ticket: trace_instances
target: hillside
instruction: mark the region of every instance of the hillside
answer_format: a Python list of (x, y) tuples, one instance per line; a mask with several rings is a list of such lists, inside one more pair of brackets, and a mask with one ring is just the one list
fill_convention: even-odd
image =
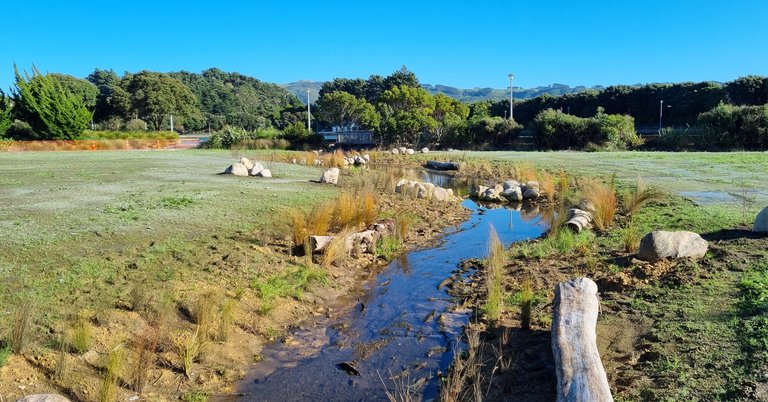
[[(443, 85), (422, 84), (422, 87), (432, 94), (442, 93), (464, 102), (473, 102), (483, 100), (490, 100), (503, 99), (508, 97), (508, 88), (476, 88), (464, 89)], [(554, 96), (582, 92), (590, 89), (599, 90), (605, 88), (601, 86), (588, 87), (582, 86), (571, 87), (567, 85), (559, 84), (554, 84), (547, 86), (542, 86), (531, 88), (524, 88), (514, 87), (514, 95), (515, 99), (529, 99), (546, 94)], [(279, 85), (294, 94), (303, 102), (306, 102), (306, 89), (311, 89), (310, 100), (314, 103), (317, 99), (317, 95), (324, 82), (319, 81), (313, 81), (304, 80)]]

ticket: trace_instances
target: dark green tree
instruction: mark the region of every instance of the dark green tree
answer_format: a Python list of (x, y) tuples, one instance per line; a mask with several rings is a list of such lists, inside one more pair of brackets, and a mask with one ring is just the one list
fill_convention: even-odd
[(400, 87), (421, 88), (420, 84), (416, 74), (409, 70), (406, 66), (402, 66), (400, 69), (394, 72), (383, 80), (384, 88), (386, 90), (390, 90), (396, 87)]
[(322, 119), (333, 125), (346, 127), (353, 126), (360, 126), (373, 129), (379, 127), (380, 121), (380, 116), (372, 105), (362, 98), (359, 99), (349, 93), (342, 91), (336, 91), (329, 93), (325, 93), (317, 102), (318, 116)]
[(85, 78), (91, 83), (96, 86), (98, 93), (96, 100), (94, 112), (94, 119), (97, 121), (104, 121), (111, 118), (116, 117), (123, 119), (127, 118), (130, 111), (130, 100), (128, 94), (120, 87), (121, 79), (113, 70), (106, 70), (96, 69)]
[(0, 89), (0, 138), (2, 138), (8, 129), (13, 123), (12, 110), (13, 105), (10, 97), (6, 96), (6, 94)]
[(741, 77), (727, 84), (725, 88), (729, 99), (733, 104), (740, 105), (762, 105), (768, 103), (768, 77), (751, 75), (749, 76)]
[(379, 136), (385, 143), (406, 144), (417, 147), (428, 141), (428, 136), (437, 126), (437, 122), (433, 116), (435, 108), (435, 100), (427, 91), (420, 87), (398, 86), (384, 92), (379, 98), (379, 110), (382, 117), (382, 121), (379, 130)]
[(74, 95), (80, 98), (85, 106), (90, 110), (93, 111), (97, 102), (98, 88), (89, 81), (77, 78), (70, 75), (54, 73), (51, 73), (50, 76), (58, 80), (62, 86), (64, 88)]
[(92, 118), (92, 114), (83, 103), (81, 98), (73, 94), (64, 87), (59, 80), (49, 75), (42, 75), (37, 68), (33, 66), (32, 77), (26, 73), (22, 76), (14, 64), (16, 92), (14, 94), (14, 106), (15, 112), (20, 119), (30, 124), (36, 134), (42, 139), (77, 139), (87, 127)]
[(143, 71), (125, 78), (121, 85), (130, 98), (131, 111), (136, 113), (138, 117), (147, 120), (153, 130), (163, 129), (165, 120), (172, 115), (180, 125), (186, 119), (193, 119), (200, 115), (197, 98), (183, 82), (166, 74), (147, 71)]

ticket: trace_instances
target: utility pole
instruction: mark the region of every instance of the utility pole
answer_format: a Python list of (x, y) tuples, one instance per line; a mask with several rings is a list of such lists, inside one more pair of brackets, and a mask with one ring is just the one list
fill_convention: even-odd
[(307, 129), (311, 134), (311, 120), (310, 101), (310, 95), (311, 89), (308, 88), (307, 91)]
[(170, 118), (170, 130), (173, 131), (174, 131), (173, 115), (171, 113)]
[(663, 105), (664, 100), (660, 100), (659, 119), (659, 126), (658, 131), (659, 129), (659, 134), (661, 134), (662, 126)]
[(510, 73), (509, 75), (508, 73), (509, 81), (509, 87), (510, 101), (509, 120), (514, 120), (513, 117), (513, 86), (512, 81), (513, 83), (514, 74)]

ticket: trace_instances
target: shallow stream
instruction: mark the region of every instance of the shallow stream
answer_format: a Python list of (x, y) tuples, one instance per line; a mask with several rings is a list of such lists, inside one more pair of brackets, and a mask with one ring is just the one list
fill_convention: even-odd
[[(276, 342), (266, 346), (262, 352), (263, 361), (254, 366), (239, 392), (244, 394), (241, 400), (279, 401), (387, 401), (386, 390), (394, 391), (395, 382), (419, 385), (417, 400), (437, 399), (439, 387), (438, 372), (446, 370), (452, 361), (463, 327), (469, 319), (469, 311), (459, 309), (452, 299), (440, 285), (458, 269), (458, 264), (465, 259), (486, 257), (489, 228), (494, 227), (504, 244), (539, 237), (547, 228), (536, 207), (528, 205), (490, 209), (466, 199), (462, 205), (472, 211), (470, 218), (462, 224), (447, 231), (440, 243), (432, 248), (414, 250), (391, 262), (376, 278), (365, 284), (365, 294), (348, 313), (320, 324), (300, 327), (291, 333), (292, 342)], [(429, 175), (434, 184), (446, 186), (450, 184), (444, 176)]]

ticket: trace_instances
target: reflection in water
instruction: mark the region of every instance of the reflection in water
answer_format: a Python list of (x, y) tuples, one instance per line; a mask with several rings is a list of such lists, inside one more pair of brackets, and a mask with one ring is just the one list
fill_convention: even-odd
[[(264, 361), (256, 366), (241, 390), (247, 394), (242, 400), (285, 401), (369, 401), (386, 400), (384, 384), (393, 389), (393, 377), (406, 378), (413, 382), (423, 378), (427, 380), (420, 389), (421, 399), (437, 398), (439, 384), (435, 374), (446, 369), (452, 361), (452, 349), (469, 317), (468, 311), (459, 310), (448, 295), (437, 286), (452, 274), (462, 260), (486, 255), (490, 225), (495, 227), (502, 242), (506, 244), (540, 236), (548, 227), (539, 217), (537, 209), (525, 204), (507, 208), (492, 208), (466, 200), (463, 205), (473, 211), (470, 219), (444, 238), (442, 243), (433, 248), (413, 251), (394, 261), (368, 287), (359, 307), (340, 319), (330, 320), (318, 329), (299, 331), (292, 334), (302, 348), (276, 343), (266, 346), (262, 353)], [(338, 363), (350, 363), (361, 375), (351, 375), (338, 368)]]

